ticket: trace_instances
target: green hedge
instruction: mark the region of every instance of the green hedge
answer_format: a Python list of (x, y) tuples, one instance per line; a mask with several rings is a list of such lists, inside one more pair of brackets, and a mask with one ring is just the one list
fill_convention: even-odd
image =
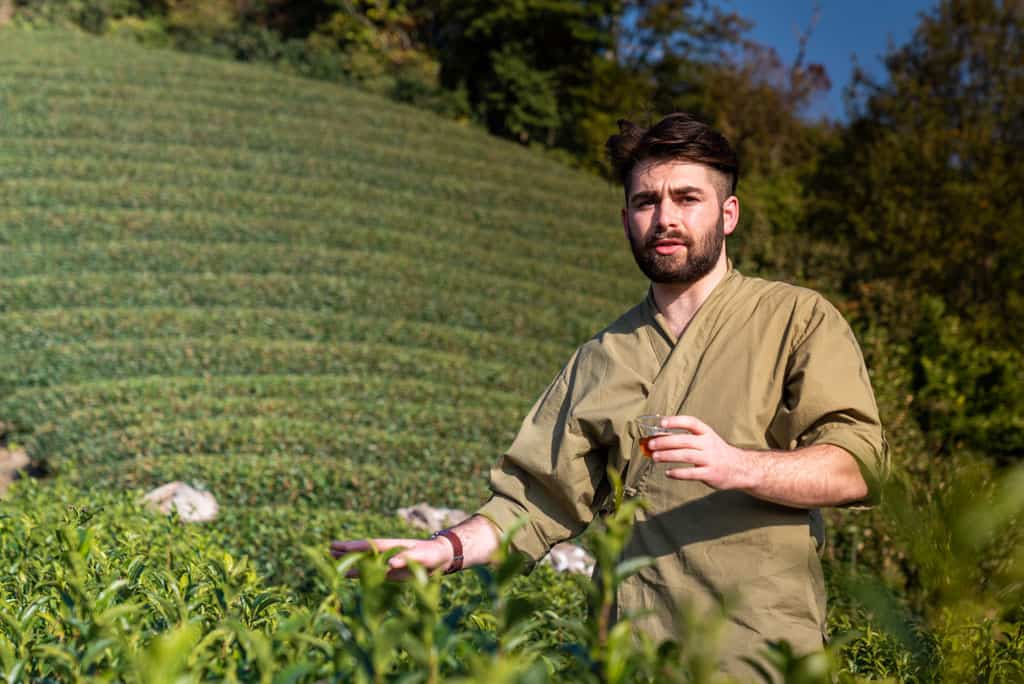
[(0, 412), (28, 428), (46, 423), (54, 418), (75, 411), (92, 411), (111, 404), (134, 404), (137, 412), (158, 403), (203, 401), (212, 396), (224, 401), (244, 399), (254, 403), (281, 400), (312, 403), (357, 396), (362, 399), (361, 408), (368, 411), (386, 411), (392, 400), (420, 401), (422, 410), (427, 411), (433, 406), (444, 412), (451, 407), (460, 407), (472, 412), (483, 411), (497, 415), (512, 411), (519, 416), (526, 407), (518, 394), (504, 392), (492, 387), (476, 387), (440, 378), (396, 378), (370, 373), (358, 373), (353, 369), (350, 373), (335, 375), (277, 375), (198, 377), (155, 376), (120, 380), (107, 380), (71, 385), (21, 389), (0, 398)]
[(40, 350), (0, 356), (0, 387), (6, 392), (18, 387), (46, 386), (112, 378), (129, 378), (154, 375), (196, 376), (258, 374), (317, 375), (355, 371), (381, 373), (400, 378), (460, 378), (471, 385), (491, 385), (502, 391), (539, 392), (544, 387), (535, 387), (512, 367), (497, 362), (476, 360), (466, 356), (406, 346), (336, 342), (331, 344), (301, 341), (279, 341), (243, 338), (213, 340), (162, 340), (96, 341), (92, 343), (56, 346)]
[(355, 275), (323, 276), (272, 274), (265, 275), (198, 273), (171, 274), (151, 273), (88, 273), (63, 276), (30, 276), (4, 282), (0, 295), (0, 313), (45, 309), (89, 307), (122, 308), (130, 307), (227, 308), (304, 310), (346, 313), (357, 316), (379, 316), (382, 328), (391, 319), (398, 317), (468, 329), (483, 329), (515, 338), (534, 338), (523, 343), (537, 346), (543, 354), (554, 344), (562, 345), (561, 361), (568, 359), (573, 347), (591, 337), (599, 328), (593, 319), (569, 310), (537, 310), (524, 303), (497, 304), (494, 299), (501, 296), (501, 290), (492, 284), (482, 293), (464, 293), (461, 297), (421, 299), (410, 295), (418, 290), (416, 282), (402, 282), (400, 277), (388, 283), (373, 283)]

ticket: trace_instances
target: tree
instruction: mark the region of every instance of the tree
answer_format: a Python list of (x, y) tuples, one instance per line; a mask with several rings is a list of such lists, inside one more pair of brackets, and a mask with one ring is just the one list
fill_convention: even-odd
[(1024, 184), (1024, 35), (1024, 13), (1013, 0), (946, 0), (922, 18), (911, 41), (886, 57), (888, 80), (877, 84), (861, 71), (850, 94), (853, 120), (813, 184), (819, 198), (816, 227), (848, 242), (859, 258), (848, 274), (851, 281), (880, 280), (896, 283), (903, 292), (923, 291), (939, 296), (951, 313), (965, 319), (979, 340), (1010, 345), (1024, 333), (1024, 299), (1018, 289), (1024, 278), (1024, 200), (1019, 190)]
[(619, 0), (584, 2), (577, 0), (521, 0), (517, 2), (502, 2), (498, 0), (438, 0), (436, 15), (437, 27), (436, 48), (440, 57), (442, 82), (451, 89), (463, 89), (477, 114), (490, 131), (525, 143), (536, 140), (551, 146), (563, 141), (573, 123), (574, 101), (581, 89), (586, 89), (599, 61), (612, 49), (610, 22), (622, 11)]
[(845, 243), (850, 259), (844, 270), (846, 290), (857, 297), (865, 314), (888, 327), (895, 341), (907, 347), (913, 360), (912, 408), (938, 454), (972, 449), (1005, 463), (1024, 459), (1024, 356), (1018, 346), (1024, 330), (1024, 262), (1019, 258), (1024, 248), (1024, 156), (1024, 13), (1013, 0), (945, 0), (922, 18), (911, 40), (886, 56), (887, 79), (879, 84), (860, 72), (849, 95), (852, 119), (835, 148), (823, 160), (809, 190), (815, 203), (811, 227), (818, 234)]

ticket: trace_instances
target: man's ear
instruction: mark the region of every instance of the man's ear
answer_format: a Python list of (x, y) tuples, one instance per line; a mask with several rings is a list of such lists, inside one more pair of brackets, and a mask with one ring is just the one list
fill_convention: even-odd
[(625, 236), (628, 241), (630, 237), (629, 230), (629, 224), (627, 214), (627, 210), (624, 206), (620, 213)]
[(723, 225), (724, 233), (728, 235), (732, 234), (738, 224), (740, 213), (740, 207), (738, 198), (734, 195), (730, 195), (725, 201), (722, 207)]

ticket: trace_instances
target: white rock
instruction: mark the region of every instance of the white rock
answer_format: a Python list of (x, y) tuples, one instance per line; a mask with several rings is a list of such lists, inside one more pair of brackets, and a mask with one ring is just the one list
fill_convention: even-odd
[(458, 509), (433, 507), (422, 502), (412, 506), (398, 509), (397, 514), (414, 527), (418, 527), (432, 532), (454, 526), (468, 518), (470, 514)]
[(183, 522), (206, 522), (215, 519), (219, 510), (218, 505), (214, 497), (210, 492), (198, 490), (180, 481), (175, 481), (156, 488), (145, 495), (145, 500), (153, 507), (166, 515), (175, 510)]
[(568, 572), (591, 575), (595, 566), (595, 559), (582, 547), (564, 541), (552, 547), (548, 555), (542, 559), (541, 563), (550, 564), (557, 572)]

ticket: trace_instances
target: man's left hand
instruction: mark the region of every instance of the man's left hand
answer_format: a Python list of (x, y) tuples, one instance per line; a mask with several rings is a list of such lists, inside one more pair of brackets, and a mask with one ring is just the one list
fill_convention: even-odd
[(752, 453), (729, 444), (704, 422), (692, 416), (673, 416), (663, 418), (662, 427), (687, 429), (689, 433), (660, 435), (650, 440), (648, 447), (652, 452), (653, 460), (660, 463), (684, 463), (693, 466), (666, 470), (666, 477), (679, 480), (699, 480), (716, 489), (745, 489), (754, 486), (757, 480), (756, 474), (759, 463)]

